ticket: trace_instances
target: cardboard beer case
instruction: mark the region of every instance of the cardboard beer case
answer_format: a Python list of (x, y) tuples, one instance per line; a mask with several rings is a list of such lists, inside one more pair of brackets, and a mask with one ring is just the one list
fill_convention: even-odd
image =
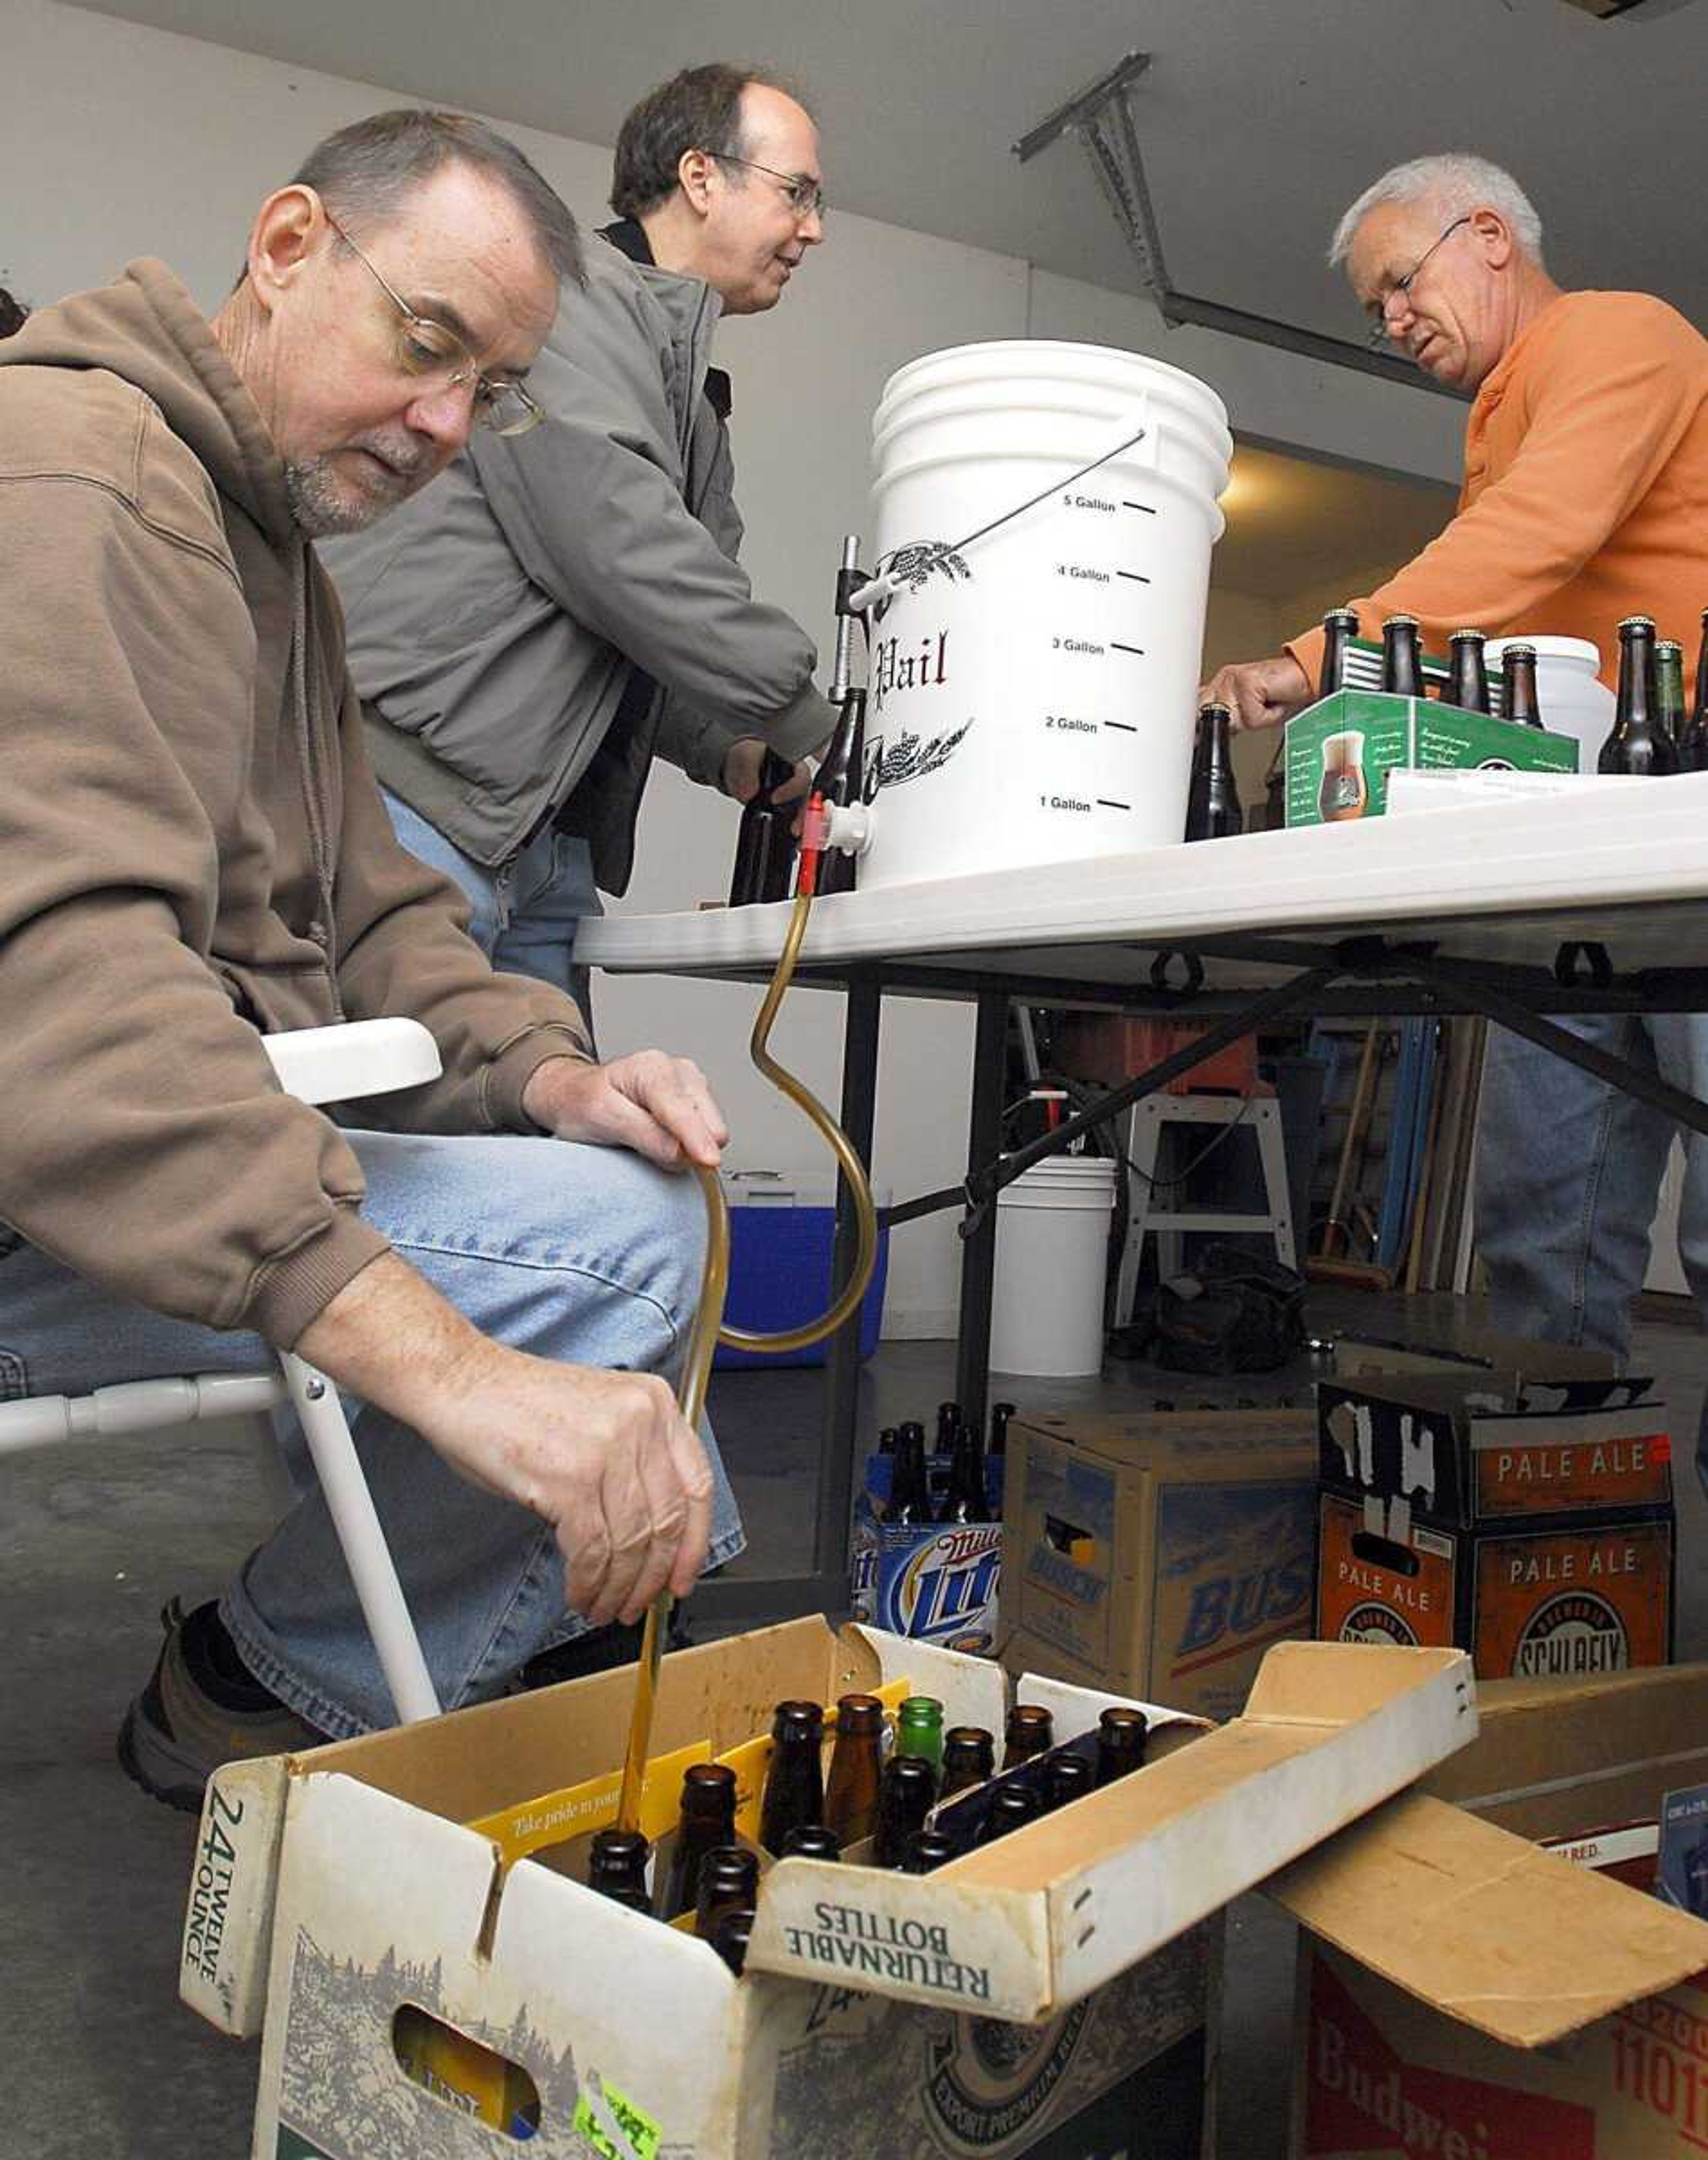
[(1489, 1362), (1415, 1352), (1398, 1353), (1409, 1369), (1383, 1371), (1379, 1346), (1352, 1346), (1337, 1363), (1343, 1375), (1318, 1386), (1322, 1456), (1316, 1632), (1325, 1639), (1457, 1644), (1472, 1653), (1479, 1679), (1559, 1676), (1664, 1664), (1671, 1654), (1674, 1523), (1666, 1413), (1643, 1380), (1612, 1380), (1605, 1359), (1545, 1345), (1495, 1345)]
[[(263, 2031), (256, 2160), (468, 2160), (510, 2149), (503, 2132), (404, 2067), (401, 2035), (426, 2018), (450, 2039), (500, 2059), (536, 2101), (527, 2143), (543, 2156), (622, 2155), (624, 2160), (791, 2160), (807, 2149), (835, 2160), (932, 2160), (970, 2151), (1045, 2160), (1188, 2160), (1199, 2139), (1211, 1921), (1228, 1899), (1406, 1784), (1473, 1735), (1469, 1663), (1461, 1654), (1290, 1643), (1270, 1654), (1246, 1716), (1222, 1730), (1153, 1706), (1156, 1758), (1130, 1777), (924, 1878), (792, 1858), (766, 1871), (745, 1974), (737, 1980), (706, 1943), (598, 1896), (540, 1856), (512, 1861), (491, 1825), (542, 1814), (535, 1800), (615, 1776), (626, 1732), (633, 1671), (609, 1673), (292, 1758), (217, 1773), (203, 1811), (202, 1847), (220, 1856), (219, 1915), (193, 1884), (181, 1981), (186, 2001), (230, 2031)], [(902, 1685), (938, 1696), (950, 1721), (1001, 1727), (1009, 1689), (998, 1666), (923, 1643), (808, 1619), (672, 1655), (661, 1670), (655, 1741), (659, 1754), (726, 1754), (766, 1732), (776, 1700)], [(1050, 1703), (1062, 1737), (1091, 1730), (1108, 1695), (1045, 1680), (1021, 1681), (1021, 1697)]]
[(1386, 813), (1388, 774), (1399, 768), (1499, 770), (1576, 773), (1580, 750), (1576, 738), (1470, 712), (1440, 701), (1352, 687), (1309, 705), (1287, 723), (1285, 731), (1286, 823), (1289, 828), (1376, 818)]
[(1010, 1665), (1161, 1700), (1217, 1719), (1236, 1715), (1270, 1644), (1311, 1633), (1318, 1446), (1315, 1411), (1274, 1409), (1133, 1414), (1037, 1413), (1010, 1424), (1008, 1543), (1002, 1595), (1003, 1657)]
[(1658, 1820), (1668, 1792), (1708, 1780), (1708, 1669), (1700, 1665), (1565, 1682), (1480, 1684), (1478, 1740), (1418, 1786), (1266, 1886), (1301, 1923), (1290, 2149), (1296, 2160), (1686, 2160), (1708, 2143), (1708, 1926), (1653, 1898)]
[[(983, 1456), (985, 1497), (991, 1519), (983, 1524), (898, 1525), (883, 1520), (890, 1494), (895, 1456), (876, 1452), (867, 1459), (863, 1487), (856, 1499), (850, 1548), (851, 1609), (854, 1620), (889, 1633), (931, 1641), (947, 1649), (986, 1655), (994, 1649), (1005, 1544), (1002, 1521), (1006, 1456)], [(947, 1494), (953, 1457), (933, 1451), (927, 1456), (927, 1481), (935, 1504)]]

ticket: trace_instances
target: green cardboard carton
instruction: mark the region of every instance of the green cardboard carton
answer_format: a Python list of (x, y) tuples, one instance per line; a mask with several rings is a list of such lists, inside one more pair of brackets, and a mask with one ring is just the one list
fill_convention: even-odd
[(1501, 769), (1571, 773), (1579, 769), (1576, 739), (1470, 712), (1443, 703), (1363, 688), (1345, 688), (1306, 708), (1286, 724), (1286, 823), (1289, 828), (1378, 817), (1386, 812), (1388, 773), (1394, 768)]

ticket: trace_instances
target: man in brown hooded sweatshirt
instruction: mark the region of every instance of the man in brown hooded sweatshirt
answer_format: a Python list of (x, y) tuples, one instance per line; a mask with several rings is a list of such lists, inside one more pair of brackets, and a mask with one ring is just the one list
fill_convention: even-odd
[[(0, 348), (0, 740), (7, 773), (0, 821), (0, 1394), (76, 1392), (122, 1379), (254, 1365), (262, 1342), (296, 1350), (339, 1383), (436, 1685), (448, 1706), (496, 1692), (539, 1649), (642, 1610), (741, 1543), (728, 1486), (670, 1393), (702, 1263), (699, 1197), (683, 1162), (715, 1163), (726, 1129), (698, 1071), (655, 1051), (595, 1064), (576, 1006), (549, 985), (491, 971), (454, 887), (397, 848), (366, 765), (336, 600), (309, 543), (361, 527), (426, 484), (484, 423), (517, 434), (537, 417), (522, 381), (580, 262), (574, 220), (519, 151), (475, 122), (398, 112), (340, 131), (260, 208), (241, 283), (210, 323), (162, 262), (138, 262), (113, 285), (42, 309)], [(219, 1602), (170, 1619), (162, 1658), (120, 1735), (125, 1765), (158, 1797), (191, 1805), (211, 1765), (389, 1721), (389, 1701), (319, 1491), (288, 1435), (298, 1503)], [(399, 1014), (423, 1021), (440, 1047), (441, 1080), (328, 1117), (278, 1091), (261, 1038), (273, 1031)]]

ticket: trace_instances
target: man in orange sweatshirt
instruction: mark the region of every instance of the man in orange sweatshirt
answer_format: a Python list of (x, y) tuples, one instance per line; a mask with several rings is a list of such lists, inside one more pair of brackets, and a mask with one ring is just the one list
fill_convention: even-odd
[[(1365, 636), (1396, 611), (1419, 617), (1425, 647), (1441, 652), (1454, 629), (1567, 635), (1594, 641), (1610, 687), (1617, 678), (1619, 620), (1640, 612), (1684, 641), (1693, 668), (1708, 599), (1708, 341), (1659, 299), (1635, 293), (1563, 292), (1544, 268), (1538, 215), (1512, 177), (1480, 158), (1451, 155), (1415, 159), (1377, 180), (1342, 217), (1332, 247), (1373, 327), (1440, 382), (1472, 393), (1458, 512), (1441, 535), (1357, 607)], [(1498, 1030), (1491, 1036), (1481, 1108), (1477, 1230), (1503, 1328), (1624, 1353), (1673, 1127), (1670, 1121), (1574, 1067)], [(1221, 668), (1201, 694), (1230, 705), (1241, 727), (1278, 724), (1312, 699), (1323, 635), (1314, 629), (1290, 640), (1280, 656)], [(1708, 1098), (1708, 1018), (1617, 1015), (1563, 1022), (1580, 1036)], [(1708, 1313), (1708, 1145), (1692, 1138), (1680, 1217), (1680, 1254), (1700, 1309)], [(1708, 1484), (1708, 1415), (1697, 1467)]]

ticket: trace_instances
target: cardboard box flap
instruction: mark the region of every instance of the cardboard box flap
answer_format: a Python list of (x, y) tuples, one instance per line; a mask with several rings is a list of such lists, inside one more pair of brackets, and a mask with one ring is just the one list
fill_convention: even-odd
[[(939, 1878), (958, 1884), (1000, 1883), (1012, 1889), (1044, 1890), (1109, 1856), (1122, 1856), (1184, 1821), (1207, 1835), (1219, 1810), (1252, 1852), (1265, 1848), (1273, 1836), (1292, 1840), (1295, 1851), (1330, 1834), (1321, 1816), (1311, 1821), (1280, 1799), (1295, 1786), (1290, 1767), (1356, 1730), (1358, 1751), (1332, 1804), (1342, 1825), (1410, 1783), (1425, 1767), (1472, 1739), (1476, 1728), (1469, 1659), (1461, 1652), (1331, 1643), (1283, 1643), (1267, 1654), (1246, 1715), (1077, 1803), (1070, 1818), (1041, 1820), (949, 1864)], [(1262, 1867), (1227, 1891), (1223, 1902), (1269, 1871)]]
[[(1124, 1780), (921, 1878), (785, 1862), (766, 1877), (749, 1965), (881, 1988), (884, 1992), (1029, 2022), (1054, 2013), (1171, 1940), (1298, 1854), (1402, 1788), (1475, 1732), (1470, 1662), (1461, 1652), (1307, 1643), (1277, 1646), (1266, 1659), (1284, 1668), (1264, 1693), (1272, 1710), (1208, 1732)], [(836, 1877), (834, 1903), (818, 1894), (825, 1873)]]
[(1341, 1334), (1335, 1342), (1332, 1363), (1336, 1379), (1349, 1379), (1380, 1372), (1451, 1371), (1466, 1365), (1477, 1365), (1512, 1376), (1514, 1385), (1529, 1379), (1547, 1382), (1613, 1379), (1617, 1364), (1607, 1353), (1550, 1343), (1460, 1325), (1445, 1330), (1451, 1339), (1441, 1344), (1413, 1343), (1353, 1333)]
[[(477, 1820), (523, 1797), (553, 1790), (622, 1762), (634, 1697), (635, 1668), (628, 1664), (594, 1676), (452, 1711), (423, 1724), (402, 1726), (318, 1749), (303, 1762), (315, 1769), (343, 1771), (370, 1786), (454, 1821)], [(655, 1755), (704, 1739), (718, 1752), (769, 1726), (775, 1703), (786, 1697), (806, 1695), (831, 1702), (838, 1693), (870, 1687), (879, 1679), (880, 1660), (856, 1629), (835, 1633), (816, 1615), (747, 1634), (735, 1683), (716, 1643), (671, 1654), (662, 1664), (652, 1737)], [(565, 1715), (562, 1685), (575, 1686), (574, 1718)]]
[(1575, 1835), (1630, 1817), (1633, 1810), (1653, 1817), (1653, 1794), (1670, 1788), (1708, 1781), (1708, 1663), (1632, 1669), (1567, 1680), (1513, 1678), (1478, 1683), (1479, 1731), (1474, 1745), (1431, 1770), (1418, 1789), (1479, 1814), (1498, 1813), (1503, 1826), (1534, 1835)]
[(1035, 1412), (1014, 1420), (1010, 1430), (1021, 1425), (1050, 1440), (1131, 1468), (1162, 1475), (1253, 1475), (1254, 1467), (1272, 1457), (1285, 1460), (1314, 1446), (1318, 1426), (1315, 1408), (1269, 1407), (1249, 1410), (1215, 1409), (1133, 1413)]
[(1409, 1793), (1276, 1875), (1264, 1887), (1304, 1925), (1387, 1980), (1465, 2024), (1507, 2044), (1530, 2049), (1556, 2042), (1708, 1966), (1708, 1924), (1539, 1851), (1524, 1841), (1439, 1801)]
[(210, 1779), (204, 1795), (181, 1944), (179, 1990), (183, 2002), (220, 2029), (237, 2038), (251, 2038), (262, 2030), (271, 1948), (273, 1901), (290, 1773), (296, 1758), (274, 1757), (221, 1767)]

